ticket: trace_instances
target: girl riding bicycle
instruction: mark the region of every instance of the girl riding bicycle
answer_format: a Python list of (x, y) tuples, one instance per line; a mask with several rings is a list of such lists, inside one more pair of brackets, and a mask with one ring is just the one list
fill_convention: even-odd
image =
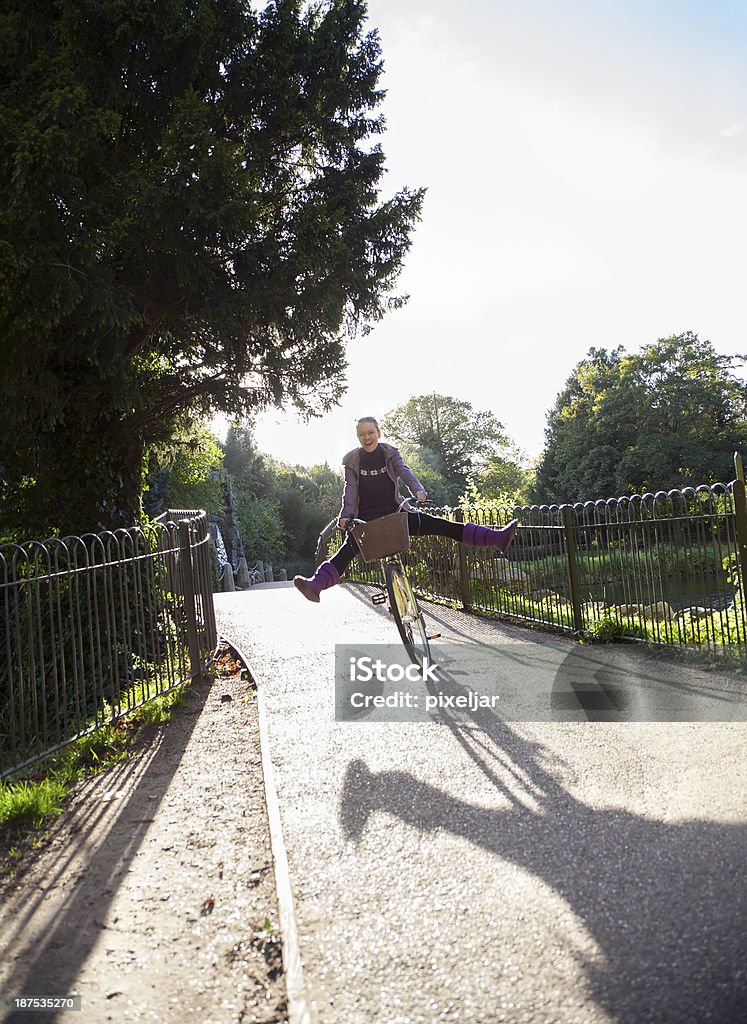
[[(338, 524), (343, 531), (349, 519), (371, 520), (396, 512), (403, 502), (398, 485), (398, 478), (402, 479), (414, 497), (421, 501), (427, 500), (427, 493), (412, 471), (406, 466), (398, 449), (380, 441), (381, 431), (375, 417), (365, 417), (356, 422), (359, 447), (344, 455), (345, 484)], [(493, 548), (502, 555), (506, 554), (519, 521), (514, 520), (505, 527), (496, 529), (472, 523), (458, 523), (407, 508), (410, 535), (435, 535), (448, 537), (469, 546)], [(293, 583), (309, 601), (319, 602), (321, 591), (337, 584), (345, 571), (359, 553), (359, 548), (350, 533), (341, 548), (328, 560), (321, 563), (312, 577), (295, 576)]]

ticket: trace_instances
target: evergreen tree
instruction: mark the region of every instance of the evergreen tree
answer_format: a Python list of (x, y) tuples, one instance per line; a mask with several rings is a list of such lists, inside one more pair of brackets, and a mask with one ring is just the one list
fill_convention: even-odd
[(202, 416), (220, 410), (236, 415), (287, 400), (310, 414), (331, 407), (340, 392), (345, 367), (344, 340), (402, 301), (391, 294), (420, 211), (422, 193), (403, 190), (384, 202), (378, 192), (385, 159), (374, 138), (383, 131), (378, 83), (382, 65), (377, 33), (364, 31), (364, 0), (325, 0), (309, 6), (295, 0), (274, 0), (258, 11), (243, 0), (6, 0), (0, 20), (0, 331), (4, 348), (0, 389), (0, 483), (6, 526), (29, 533), (116, 526), (137, 516), (147, 450), (167, 440), (183, 411)]

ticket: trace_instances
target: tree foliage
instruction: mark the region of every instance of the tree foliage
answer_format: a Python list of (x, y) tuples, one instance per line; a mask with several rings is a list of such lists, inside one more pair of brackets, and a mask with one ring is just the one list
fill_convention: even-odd
[(226, 472), (236, 479), (241, 479), (246, 487), (260, 488), (265, 477), (264, 458), (257, 448), (254, 432), (254, 423), (248, 419), (242, 422), (234, 422), (229, 426), (223, 448), (223, 466)]
[(343, 485), (342, 474), (333, 470), (327, 464), (310, 467), (293, 466), (280, 462), (257, 450), (252, 421), (245, 421), (229, 427), (223, 450), (223, 469), (230, 479), (235, 500), (240, 530), (246, 555), (250, 562), (260, 559), (283, 565), (292, 570), (300, 566), (304, 571), (312, 568), (317, 539), (323, 527), (339, 513)]
[(169, 509), (204, 509), (211, 513), (220, 514), (222, 510), (222, 491), (220, 477), (223, 461), (223, 453), (219, 441), (202, 422), (187, 422), (182, 430), (161, 446), (153, 448), (149, 453), (143, 506), (146, 514), (154, 517)]
[(481, 506), (496, 505), (522, 505), (528, 502), (533, 488), (534, 476), (533, 470), (525, 465), (525, 455), (521, 452), (515, 449), (513, 452), (489, 458), (480, 469), (470, 475), (467, 491), (465, 496), (471, 504)]
[(327, 463), (312, 466), (306, 471), (308, 476), (317, 489), (314, 500), (326, 523), (337, 517), (341, 509), (341, 504), (343, 485), (342, 473), (331, 468)]
[(547, 417), (546, 446), (538, 471), (535, 499), (566, 501), (671, 488), (733, 479), (733, 451), (744, 449), (747, 438), (747, 386), (733, 371), (744, 363), (744, 357), (718, 355), (711, 344), (688, 332), (651, 343), (635, 354), (629, 356), (621, 346), (612, 351), (594, 348), (575, 368)]
[(235, 491), (236, 510), (243, 546), (250, 565), (259, 560), (268, 561), (276, 565), (287, 555), (287, 547), (278, 501), (270, 497), (258, 497), (240, 485)]
[(443, 504), (456, 504), (464, 491), (470, 472), (482, 465), (490, 457), (499, 455), (510, 443), (502, 425), (491, 412), (475, 411), (469, 402), (438, 394), (412, 396), (404, 405), (387, 412), (382, 421), (382, 428), (394, 442), (410, 453), (417, 451), (421, 459), (437, 472), (446, 485), (447, 499)]
[(243, 0), (43, 0), (8, 0), (0, 17), (0, 332), (4, 345), (0, 431), (1, 484), (6, 507), (27, 530), (86, 529), (128, 521), (137, 513), (146, 451), (168, 439), (183, 410), (202, 416), (220, 409), (235, 415), (288, 400), (310, 414), (329, 408), (339, 394), (345, 369), (344, 340), (404, 299), (390, 298), (422, 203), (422, 192), (404, 189), (384, 202), (378, 193), (385, 157), (373, 140), (381, 133), (380, 47), (376, 32), (364, 31), (364, 0), (274, 0), (258, 11)]
[[(427, 491), (429, 503), (437, 507), (449, 506), (453, 504), (454, 488), (439, 469), (440, 461), (437, 455), (429, 449), (420, 447), (405, 441), (400, 443), (399, 447), (404, 460)], [(408, 493), (405, 488), (403, 494)]]

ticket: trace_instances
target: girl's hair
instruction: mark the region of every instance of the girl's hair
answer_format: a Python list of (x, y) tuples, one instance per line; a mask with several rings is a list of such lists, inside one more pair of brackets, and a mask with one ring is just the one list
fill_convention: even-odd
[(375, 426), (377, 430), (381, 430), (380, 429), (378, 422), (375, 417), (369, 416), (364, 416), (356, 421), (356, 427), (365, 422), (372, 422)]

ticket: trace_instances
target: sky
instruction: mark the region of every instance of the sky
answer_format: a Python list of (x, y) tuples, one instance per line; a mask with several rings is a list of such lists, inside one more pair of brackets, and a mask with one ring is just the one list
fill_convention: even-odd
[(342, 455), (356, 444), (354, 420), (363, 415), (381, 416), (414, 395), (439, 392), (492, 412), (530, 460), (542, 452), (547, 413), (572, 370), (592, 346), (635, 351), (658, 338), (692, 330), (727, 355), (747, 350), (747, 5), (741, 0), (567, 0), (562, 5), (552, 0), (369, 0), (369, 27), (378, 29), (383, 50), (386, 130), (381, 142), (387, 161), (384, 196), (406, 186), (428, 188), (423, 210), (397, 291), (409, 294), (409, 303), (348, 345), (348, 388), (337, 409), (305, 424), (291, 412), (263, 414), (255, 431), (259, 448), (288, 463), (339, 465)]

